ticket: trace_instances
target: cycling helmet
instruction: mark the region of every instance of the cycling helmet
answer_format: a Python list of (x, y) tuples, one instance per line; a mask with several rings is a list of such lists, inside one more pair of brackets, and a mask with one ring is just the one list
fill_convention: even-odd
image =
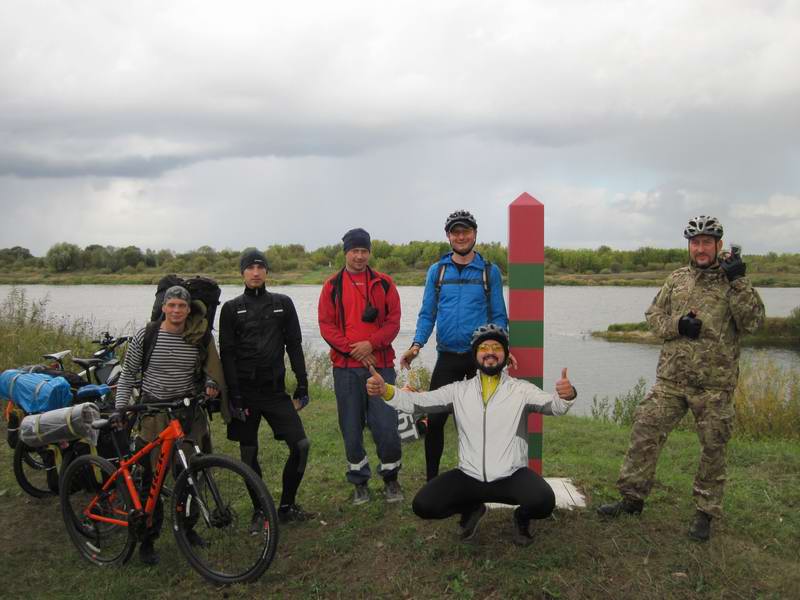
[(699, 235), (708, 235), (718, 239), (723, 238), (723, 228), (721, 224), (715, 217), (700, 215), (690, 219), (684, 231), (684, 238), (689, 239)]
[[(507, 364), (509, 356), (509, 338), (508, 333), (505, 328), (491, 323), (478, 327), (473, 333), (471, 339), (471, 344), (473, 359), (476, 366), (479, 370), (487, 375), (493, 376), (499, 374)], [(477, 361), (477, 350), (480, 344), (488, 340), (493, 340), (498, 342), (504, 347), (505, 356), (502, 362), (491, 367), (487, 367)]]
[(474, 353), (481, 342), (488, 340), (494, 340), (500, 342), (503, 346), (507, 354), (508, 353), (509, 343), (509, 336), (507, 330), (500, 326), (490, 323), (479, 327), (472, 333), (471, 340), (471, 346)]
[(472, 228), (477, 230), (477, 222), (474, 216), (469, 211), (463, 210), (458, 210), (448, 215), (445, 225), (445, 230), (448, 234), (454, 226), (459, 225)]

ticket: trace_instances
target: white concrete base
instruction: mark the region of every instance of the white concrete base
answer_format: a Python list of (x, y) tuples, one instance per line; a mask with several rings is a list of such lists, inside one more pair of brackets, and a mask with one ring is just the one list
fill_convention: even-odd
[[(544, 478), (553, 490), (555, 494), (557, 508), (572, 510), (574, 508), (586, 508), (586, 499), (576, 488), (569, 478)], [(492, 509), (499, 508), (515, 508), (511, 505), (496, 503), (487, 503), (487, 506)]]

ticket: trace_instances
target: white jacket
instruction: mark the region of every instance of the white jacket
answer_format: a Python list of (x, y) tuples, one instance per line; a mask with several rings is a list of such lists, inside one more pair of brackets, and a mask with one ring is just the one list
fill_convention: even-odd
[(528, 464), (527, 415), (531, 412), (538, 412), (549, 415), (564, 415), (575, 402), (562, 400), (557, 394), (550, 395), (525, 380), (514, 378), (503, 372), (498, 386), (485, 406), (482, 397), (480, 374), (469, 380), (456, 382), (430, 392), (409, 392), (396, 387), (394, 397), (386, 403), (403, 412), (453, 412), (458, 431), (459, 447), (459, 469), (473, 478), (487, 482), (507, 477)]

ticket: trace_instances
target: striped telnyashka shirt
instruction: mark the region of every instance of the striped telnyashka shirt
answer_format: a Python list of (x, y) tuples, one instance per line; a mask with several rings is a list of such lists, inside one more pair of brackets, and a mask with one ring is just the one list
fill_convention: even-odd
[[(143, 375), (142, 392), (157, 399), (166, 400), (185, 394), (193, 395), (195, 386), (195, 366), (198, 359), (198, 348), (185, 342), (181, 335), (159, 330), (146, 372)], [(145, 329), (140, 329), (130, 342), (117, 389), (115, 407), (120, 408), (130, 403), (132, 389), (142, 366)]]

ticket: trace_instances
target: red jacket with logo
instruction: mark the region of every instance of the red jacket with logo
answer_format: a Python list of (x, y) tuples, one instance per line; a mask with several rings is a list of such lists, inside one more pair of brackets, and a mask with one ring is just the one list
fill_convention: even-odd
[[(331, 347), (330, 356), (334, 367), (363, 367), (363, 363), (350, 357), (351, 343), (367, 340), (372, 344), (377, 368), (390, 368), (394, 366), (395, 354), (391, 344), (399, 332), (401, 311), (398, 290), (389, 276), (366, 267), (365, 273), (352, 274), (343, 269), (326, 280), (321, 291), (318, 307), (318, 318), (321, 335)], [(368, 304), (377, 310), (377, 317), (374, 322), (368, 323), (361, 320), (361, 315)]]

